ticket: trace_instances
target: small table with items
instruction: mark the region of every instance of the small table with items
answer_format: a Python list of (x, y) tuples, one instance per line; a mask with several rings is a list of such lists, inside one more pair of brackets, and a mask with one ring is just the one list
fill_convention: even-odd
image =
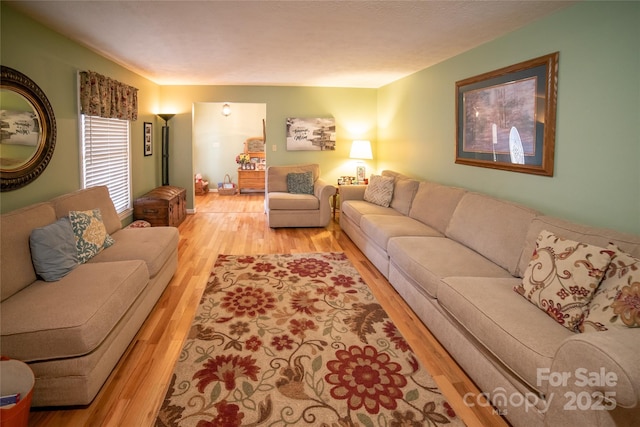
[[(340, 192), (340, 188), (343, 186), (356, 185), (368, 185), (368, 178), (361, 182), (356, 181), (354, 177), (342, 177), (338, 179), (338, 185), (335, 193), (332, 197), (332, 212), (333, 218), (335, 221), (338, 201), (338, 197)], [(354, 178), (354, 179), (344, 179), (346, 178)]]
[(248, 157), (249, 163), (242, 164), (238, 171), (238, 186), (240, 194), (244, 190), (265, 191), (265, 180), (266, 156), (264, 142), (264, 137), (251, 137), (246, 140), (244, 144), (244, 156)]
[(263, 169), (259, 170), (255, 169), (244, 169), (240, 168), (238, 171), (238, 186), (241, 193), (243, 189), (244, 190), (252, 190), (265, 191), (265, 170)]

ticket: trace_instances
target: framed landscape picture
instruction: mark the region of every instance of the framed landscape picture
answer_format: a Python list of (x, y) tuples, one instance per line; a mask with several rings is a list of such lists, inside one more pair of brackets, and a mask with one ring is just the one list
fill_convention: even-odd
[(558, 52), (456, 82), (456, 163), (519, 172), (549, 176), (553, 176), (556, 119)]
[(324, 151), (335, 150), (336, 137), (335, 126), (335, 120), (332, 116), (327, 118), (286, 118), (286, 142), (288, 151), (305, 150)]

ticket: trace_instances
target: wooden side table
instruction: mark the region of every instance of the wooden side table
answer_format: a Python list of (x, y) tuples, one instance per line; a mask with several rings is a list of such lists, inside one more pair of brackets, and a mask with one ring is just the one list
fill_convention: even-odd
[(336, 187), (336, 191), (332, 198), (333, 209), (332, 210), (333, 217), (335, 220), (336, 216), (336, 213), (338, 201), (338, 197), (340, 192), (340, 188), (343, 186), (358, 185), (368, 185), (368, 181), (367, 179), (364, 183), (348, 184), (340, 184)]
[(238, 169), (238, 186), (240, 191), (249, 189), (261, 191), (265, 191), (265, 170), (248, 170)]

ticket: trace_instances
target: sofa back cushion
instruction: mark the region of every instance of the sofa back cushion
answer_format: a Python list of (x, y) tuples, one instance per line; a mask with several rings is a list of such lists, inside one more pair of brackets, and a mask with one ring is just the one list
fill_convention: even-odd
[(69, 216), (69, 211), (86, 211), (96, 209), (100, 209), (102, 220), (108, 234), (112, 234), (121, 229), (122, 225), (106, 186), (96, 186), (85, 189), (78, 190), (58, 197), (51, 201), (54, 207), (57, 218)]
[(434, 228), (444, 234), (451, 218), (460, 200), (466, 191), (460, 188), (447, 186), (427, 181), (420, 182), (410, 210), (409, 216), (426, 224)]
[(536, 245), (536, 239), (542, 230), (547, 230), (560, 237), (605, 248), (611, 243), (615, 244), (618, 248), (636, 258), (640, 258), (640, 236), (618, 232), (610, 229), (600, 228), (583, 225), (575, 223), (562, 219), (550, 216), (538, 216), (531, 223), (526, 236), (523, 249), (518, 266), (517, 274), (520, 278), (525, 272)]
[(404, 215), (408, 215), (410, 210), (413, 199), (417, 191), (420, 182), (400, 173), (389, 170), (383, 170), (381, 173), (382, 176), (390, 177), (394, 177), (394, 188), (390, 205), (390, 207), (403, 214)]
[(412, 179), (408, 176), (391, 170), (383, 170), (381, 173), (382, 176), (392, 177), (396, 180), (405, 179)]
[(290, 173), (303, 173), (309, 171), (311, 171), (313, 175), (313, 183), (319, 178), (320, 169), (318, 164), (299, 164), (301, 165), (281, 166), (268, 166), (266, 173), (266, 186), (267, 192), (288, 192), (287, 179), (287, 175)]
[(504, 200), (497, 199), (478, 193), (466, 193), (460, 201), (452, 217), (446, 232), (447, 237), (451, 238), (474, 250), (502, 267), (515, 276), (518, 270), (519, 261), (531, 222), (539, 214), (535, 210)]
[(33, 229), (46, 226), (55, 222), (57, 218), (52, 205), (48, 203), (38, 203), (9, 213), (3, 214), (0, 220), (0, 234), (1, 238), (0, 255), (0, 300), (5, 300), (37, 280), (36, 273), (32, 262), (29, 242), (31, 233)]

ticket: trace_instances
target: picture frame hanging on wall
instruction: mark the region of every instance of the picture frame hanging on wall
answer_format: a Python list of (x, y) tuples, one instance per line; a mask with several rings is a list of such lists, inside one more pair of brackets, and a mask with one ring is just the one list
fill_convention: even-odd
[(151, 156), (153, 153), (153, 138), (152, 123), (148, 122), (144, 122), (143, 130), (144, 152), (144, 156)]
[(336, 134), (335, 119), (332, 117), (322, 117), (318, 118), (286, 118), (286, 142), (288, 151), (297, 151), (301, 150), (314, 151), (333, 151), (336, 147)]
[(554, 161), (559, 52), (555, 52), (547, 55), (456, 82), (456, 156), (455, 163), (546, 176), (554, 176)]

